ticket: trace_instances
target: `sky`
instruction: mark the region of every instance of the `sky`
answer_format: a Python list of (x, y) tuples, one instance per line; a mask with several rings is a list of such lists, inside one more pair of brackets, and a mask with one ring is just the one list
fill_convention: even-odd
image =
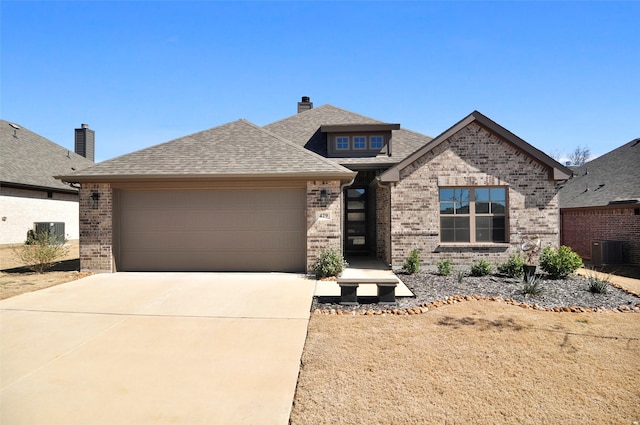
[(243, 118), (262, 126), (295, 114), (301, 96), (309, 96), (315, 107), (329, 104), (435, 137), (476, 109), (542, 151), (564, 160), (577, 146), (588, 147), (595, 158), (640, 136), (640, 2), (466, 1), (428, 2), (368, 1), (277, 1), (0, 1), (0, 115), (73, 151), (74, 129), (86, 122), (96, 133), (96, 161), (104, 160)]

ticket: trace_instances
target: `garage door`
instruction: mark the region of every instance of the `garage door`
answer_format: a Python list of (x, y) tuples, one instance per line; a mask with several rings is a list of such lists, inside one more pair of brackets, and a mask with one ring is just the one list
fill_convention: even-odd
[(118, 271), (304, 271), (306, 267), (306, 218), (305, 214), (306, 196), (305, 189), (290, 189), (179, 190), (125, 190), (116, 192), (114, 209), (119, 212), (116, 221), (116, 261)]

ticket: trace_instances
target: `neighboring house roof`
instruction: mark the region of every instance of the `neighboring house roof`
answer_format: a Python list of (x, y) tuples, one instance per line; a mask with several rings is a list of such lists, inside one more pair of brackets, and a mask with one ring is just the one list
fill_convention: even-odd
[(451, 137), (471, 123), (475, 122), (491, 131), (544, 165), (547, 166), (550, 172), (550, 178), (554, 180), (563, 180), (567, 179), (571, 176), (572, 171), (555, 160), (479, 112), (475, 111), (466, 117), (404, 159), (404, 160), (388, 170), (379, 177), (382, 182), (395, 182), (400, 180), (400, 171)]
[(70, 173), (94, 165), (91, 161), (25, 128), (21, 125), (0, 119), (0, 185), (67, 192), (77, 192), (77, 189), (54, 178), (55, 175)]
[(640, 204), (640, 137), (622, 146), (581, 166), (574, 169), (574, 176), (563, 185), (559, 192), (560, 208), (594, 207), (627, 204)]
[(80, 172), (72, 173), (59, 177), (65, 181), (74, 182), (84, 182), (179, 179), (233, 179), (254, 178), (322, 178), (352, 179), (355, 173), (243, 119), (190, 135), (102, 162)]
[[(381, 121), (326, 104), (264, 126), (268, 130), (322, 156), (327, 157), (327, 149), (326, 134), (321, 132), (321, 126), (368, 124), (387, 124)], [(422, 146), (433, 139), (430, 137), (404, 129), (392, 130), (392, 156), (380, 155), (376, 157), (368, 157), (330, 158), (331, 160), (343, 165), (352, 166), (357, 165), (376, 164), (389, 166), (397, 163)]]

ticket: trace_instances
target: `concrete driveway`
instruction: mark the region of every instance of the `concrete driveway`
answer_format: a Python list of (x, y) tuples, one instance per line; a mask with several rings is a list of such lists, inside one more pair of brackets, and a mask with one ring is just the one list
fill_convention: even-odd
[(1, 301), (0, 378), (0, 424), (96, 425), (146, 424), (287, 424), (294, 394), (315, 282), (301, 275), (272, 273), (119, 273), (102, 274)]

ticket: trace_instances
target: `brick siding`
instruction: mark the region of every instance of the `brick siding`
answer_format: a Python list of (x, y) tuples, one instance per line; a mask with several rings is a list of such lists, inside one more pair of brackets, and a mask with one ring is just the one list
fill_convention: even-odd
[(570, 247), (585, 259), (591, 259), (591, 245), (593, 240), (616, 240), (623, 241), (623, 262), (627, 264), (640, 265), (640, 214), (636, 214), (637, 208), (595, 208), (591, 209), (562, 210), (562, 243)]
[[(471, 123), (401, 171), (399, 181), (391, 186), (391, 262), (393, 266), (401, 266), (411, 250), (417, 248), (420, 252), (421, 262), (426, 265), (432, 265), (446, 258), (456, 265), (468, 265), (474, 260), (482, 258), (493, 263), (503, 262), (513, 253), (518, 252), (522, 235), (535, 234), (541, 237), (544, 245), (558, 246), (559, 240), (559, 219), (558, 198), (556, 184), (549, 177), (549, 169), (477, 123)], [(439, 186), (471, 186), (507, 186), (508, 209), (507, 230), (508, 243), (498, 244), (449, 245), (440, 243), (439, 218)]]
[[(113, 192), (109, 183), (84, 183), (80, 190), (80, 262), (82, 271), (105, 272), (114, 272), (114, 265), (112, 247), (112, 240)], [(97, 209), (92, 209), (92, 201), (91, 196), (95, 191), (100, 195)]]
[[(334, 247), (342, 252), (341, 227), (341, 205), (342, 199), (340, 181), (307, 181), (307, 271), (311, 271), (314, 264), (323, 250), (329, 247)], [(320, 194), (322, 190), (327, 190), (327, 206), (323, 208), (320, 204)]]

